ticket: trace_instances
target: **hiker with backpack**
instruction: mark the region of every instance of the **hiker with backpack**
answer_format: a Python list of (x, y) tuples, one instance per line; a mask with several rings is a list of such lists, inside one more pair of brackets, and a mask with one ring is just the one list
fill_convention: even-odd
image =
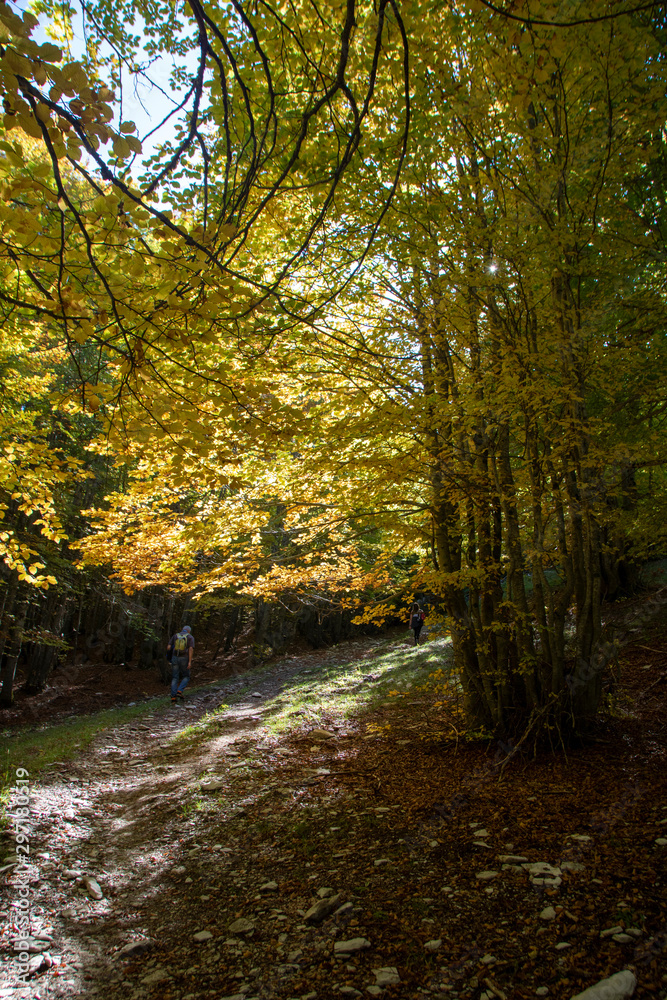
[(184, 690), (189, 683), (195, 643), (190, 626), (184, 625), (171, 639), (167, 647), (167, 659), (171, 659), (172, 669), (171, 694), (171, 701), (174, 705), (179, 701), (184, 702)]
[(418, 645), (419, 643), (419, 637), (425, 618), (425, 612), (420, 607), (418, 603), (414, 602), (411, 608), (410, 615), (410, 628), (414, 633), (415, 640), (413, 644)]

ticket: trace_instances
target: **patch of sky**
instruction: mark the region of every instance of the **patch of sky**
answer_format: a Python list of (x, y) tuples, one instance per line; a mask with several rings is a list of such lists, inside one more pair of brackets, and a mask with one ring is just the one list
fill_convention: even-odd
[(30, 10), (40, 20), (31, 37), (36, 43), (53, 42), (62, 48), (64, 61), (84, 61), (92, 52), (101, 66), (100, 75), (107, 78), (103, 81), (117, 96), (116, 115), (112, 123), (116, 129), (122, 122), (133, 121), (137, 127), (136, 135), (142, 142), (142, 155), (136, 159), (145, 164), (152, 157), (158, 155), (163, 144), (175, 142), (178, 125), (184, 123), (189, 101), (181, 108), (197, 70), (199, 54), (193, 24), (186, 26), (175, 18), (169, 25), (148, 26), (133, 6), (133, 19), (125, 22), (123, 15), (127, 8), (119, 4), (116, 10), (99, 4), (85, 5), (85, 18), (82, 4), (69, 4), (63, 21), (62, 6), (49, 0), (27, 3), (22, 1), (13, 5), (18, 14)]

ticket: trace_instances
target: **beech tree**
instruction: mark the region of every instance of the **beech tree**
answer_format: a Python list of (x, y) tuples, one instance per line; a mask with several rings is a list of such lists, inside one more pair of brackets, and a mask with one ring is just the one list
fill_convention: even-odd
[[(55, 651), (63, 601), (56, 576), (62, 568), (61, 552), (73, 523), (72, 502), (79, 489), (92, 477), (81, 442), (83, 427), (76, 433), (66, 414), (53, 407), (52, 394), (66, 382), (69, 359), (65, 345), (38, 324), (25, 325), (6, 316), (0, 346), (0, 382), (3, 388), (0, 409), (0, 641), (6, 648), (5, 661), (0, 672), (0, 700), (11, 703), (14, 677), (26, 622), (37, 626), (34, 636), (44, 648), (47, 659)], [(70, 368), (72, 383), (77, 373)]]
[[(665, 461), (662, 433), (643, 424), (643, 440), (620, 431), (617, 406), (622, 396), (636, 398), (644, 415), (663, 405), (664, 295), (656, 295), (654, 260), (665, 255), (659, 219), (628, 208), (629, 178), (649, 177), (664, 166), (662, 26), (639, 20), (597, 24), (585, 33), (510, 25), (484, 13), (477, 20), (450, 17), (435, 46), (426, 31), (417, 48), (425, 63), (414, 72), (424, 90), (414, 112), (413, 153), (383, 238), (384, 258), (370, 280), (386, 289), (381, 330), (393, 325), (372, 353), (363, 337), (352, 337), (361, 367), (372, 366), (404, 429), (412, 427), (415, 448), (401, 450), (423, 479), (414, 500), (429, 505), (432, 568), (422, 581), (443, 600), (471, 721), (494, 731), (525, 733), (533, 727), (582, 728), (595, 716), (611, 651), (601, 635), (601, 600), (630, 538), (619, 539), (619, 511), (636, 506), (639, 471)], [(403, 380), (381, 378), (396, 343), (396, 326), (403, 328)], [(644, 371), (654, 362), (657, 382), (648, 388)], [(402, 414), (394, 404), (399, 392), (405, 402)], [(643, 532), (635, 517), (634, 540)]]
[[(3, 291), (5, 305), (60, 324), (68, 341), (94, 341), (128, 370), (148, 369), (181, 342), (195, 353), (201, 339), (243, 336), (256, 310), (271, 302), (273, 333), (280, 317), (307, 317), (314, 303), (293, 289), (283, 296), (286, 278), (295, 273), (339, 194), (351, 164), (361, 173), (368, 169), (355, 154), (370, 117), (379, 80), (402, 95), (402, 119), (393, 123), (403, 134), (386, 186), (375, 197), (375, 221), (352, 252), (361, 258), (390, 201), (404, 149), (410, 107), (405, 66), (394, 82), (393, 64), (407, 44), (397, 3), (309, 5), (207, 5), (194, 0), (175, 6), (100, 3), (62, 6), (45, 1), (34, 6), (46, 18), (59, 45), (32, 40), (39, 19), (30, 9), (21, 17), (6, 3), (1, 8), (0, 86), (5, 107), (1, 170), (5, 179), (4, 238), (5, 278), (20, 277), (18, 288)], [(129, 76), (160, 96), (168, 111), (160, 125), (167, 136), (144, 161), (135, 122), (123, 119), (123, 88)], [(181, 99), (172, 98), (150, 74), (167, 57), (174, 62), (168, 84)], [(270, 267), (266, 256), (272, 229), (279, 230), (289, 215), (290, 240), (274, 243)], [(302, 160), (309, 162), (309, 183), (302, 187), (296, 175)], [(99, 395), (89, 388), (91, 406), (99, 405)], [(78, 50), (73, 40), (76, 29), (83, 35)], [(298, 214), (289, 208), (298, 199)]]
[[(277, 395), (290, 406), (301, 392), (301, 415), (291, 411), (290, 454), (271, 457), (269, 473), (296, 533), (309, 538), (304, 511), (315, 511), (331, 531), (364, 523), (382, 529), (388, 550), (424, 544), (430, 549), (431, 567), (421, 565), (413, 584), (441, 597), (472, 724), (508, 733), (555, 727), (562, 732), (588, 726), (600, 703), (603, 670), (612, 653), (601, 632), (601, 604), (629, 544), (641, 555), (642, 519), (636, 515), (643, 471), (664, 462), (662, 427), (645, 425), (664, 397), (664, 296), (656, 285), (655, 258), (663, 252), (658, 214), (627, 206), (631, 189), (658, 172), (663, 161), (664, 72), (659, 27), (649, 21), (601, 22), (584, 33), (515, 27), (484, 13), (475, 20), (447, 13), (435, 32), (433, 22), (408, 23), (422, 61), (414, 70), (421, 89), (413, 120), (412, 151), (386, 228), (376, 245), (363, 282), (318, 329), (317, 341), (300, 331), (265, 363)], [(238, 466), (255, 485), (271, 439), (254, 430)], [(193, 540), (215, 524), (239, 545), (230, 518), (222, 511), (203, 517), (187, 536)], [(618, 410), (621, 399), (638, 399), (642, 437), (620, 425)], [(341, 234), (355, 225), (365, 202), (363, 179), (338, 223)], [(290, 578), (321, 583), (326, 567), (316, 556), (307, 571), (294, 560)], [(280, 589), (276, 572), (256, 577), (252, 585)], [(650, 386), (644, 372), (656, 362)], [(348, 562), (346, 584), (356, 578)]]
[[(127, 467), (128, 479), (91, 513), (92, 531), (82, 544), (85, 564), (105, 565), (127, 591), (161, 587), (206, 593), (233, 590), (259, 601), (317, 601), (355, 607), (364, 621), (380, 621), (397, 594), (431, 593), (450, 633), (472, 727), (513, 734), (585, 729), (598, 707), (607, 648), (600, 623), (603, 593), (619, 587), (627, 561), (661, 542), (664, 483), (664, 26), (659, 12), (645, 5), (577, 5), (578, 26), (565, 27), (549, 5), (517, 5), (505, 14), (486, 3), (429, 8), (414, 4), (366, 9), (183, 9), (179, 14), (195, 32), (189, 42), (170, 13), (152, 45), (200, 53), (199, 77), (179, 68), (191, 103), (179, 137), (129, 181), (125, 132), (100, 104), (141, 49), (124, 27), (141, 8), (133, 6), (92, 24), (95, 54), (77, 62), (89, 81), (67, 111), (74, 144), (92, 143), (88, 119), (115, 144), (118, 161), (101, 163), (99, 149), (53, 160), (47, 141), (59, 122), (52, 107), (34, 147), (21, 147), (21, 199), (11, 177), (8, 275), (20, 291), (7, 304), (24, 316), (35, 312), (90, 351), (77, 392), (62, 393), (58, 403), (105, 421), (108, 457)], [(109, 32), (122, 40), (118, 66), (102, 47)], [(50, 248), (42, 260), (33, 247), (36, 226)], [(56, 61), (45, 70), (58, 87)]]
[[(199, 449), (200, 465), (187, 473), (209, 482), (219, 475), (219, 463), (208, 455), (210, 439), (200, 428), (200, 406), (213, 418), (255, 420), (255, 401), (262, 397), (262, 381), (241, 371), (281, 329), (318, 308), (308, 297), (287, 288), (344, 182), (373, 106), (378, 78), (401, 91), (403, 102), (398, 129), (403, 134), (386, 189), (378, 190), (375, 223), (356, 243), (360, 260), (390, 201), (405, 146), (409, 113), (406, 65), (400, 77), (387, 76), (385, 48), (390, 37), (393, 54), (406, 45), (397, 4), (270, 7), (242, 5), (53, 4), (46, 0), (23, 10), (16, 4), (0, 4), (0, 83), (4, 112), (0, 140), (1, 219), (0, 298), (6, 338), (10, 329), (34, 332), (33, 344), (57, 336), (79, 378), (57, 384), (51, 403), (76, 419), (83, 414), (113, 416), (108, 442), (132, 463), (132, 451), (149, 438), (148, 422), (173, 445), (168, 463), (174, 476), (182, 475), (183, 457)], [(53, 574), (39, 575), (41, 555), (10, 531), (3, 535), (8, 578), (2, 639), (11, 639), (17, 656), (23, 627), (14, 613), (24, 585), (53, 586)], [(142, 136), (124, 111), (124, 94), (137, 80), (166, 111), (159, 123), (161, 141), (142, 158)], [(23, 482), (22, 502), (32, 514), (40, 488), (51, 505), (50, 469), (60, 476), (61, 453), (47, 447), (32, 490)], [(290, 240), (277, 260), (271, 235), (290, 225)], [(296, 179), (299, 161), (306, 157), (315, 182), (303, 187)], [(4, 699), (10, 701), (16, 655), (5, 662)], [(24, 470), (33, 461), (26, 444), (10, 455), (10, 466), (20, 450)], [(200, 353), (207, 342), (220, 345), (216, 357)], [(44, 26), (54, 42), (36, 41)], [(11, 468), (5, 482), (10, 496), (14, 487)], [(206, 404), (200, 389), (210, 387)]]

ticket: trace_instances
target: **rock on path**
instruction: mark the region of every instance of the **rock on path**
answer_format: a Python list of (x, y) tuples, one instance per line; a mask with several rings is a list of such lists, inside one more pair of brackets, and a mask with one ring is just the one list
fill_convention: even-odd
[(636, 977), (631, 971), (625, 970), (601, 981), (575, 996), (571, 1000), (622, 1000), (633, 995), (636, 985)]

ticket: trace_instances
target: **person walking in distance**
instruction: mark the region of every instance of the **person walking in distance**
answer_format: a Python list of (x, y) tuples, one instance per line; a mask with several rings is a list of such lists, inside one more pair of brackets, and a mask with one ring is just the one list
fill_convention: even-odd
[(410, 627), (414, 633), (414, 644), (419, 645), (419, 637), (425, 618), (425, 614), (417, 602), (414, 602), (411, 608), (410, 615)]
[(171, 701), (174, 705), (179, 701), (184, 702), (184, 690), (189, 683), (195, 643), (190, 626), (184, 625), (171, 639), (167, 647), (167, 655), (171, 654), (172, 671), (171, 692)]

